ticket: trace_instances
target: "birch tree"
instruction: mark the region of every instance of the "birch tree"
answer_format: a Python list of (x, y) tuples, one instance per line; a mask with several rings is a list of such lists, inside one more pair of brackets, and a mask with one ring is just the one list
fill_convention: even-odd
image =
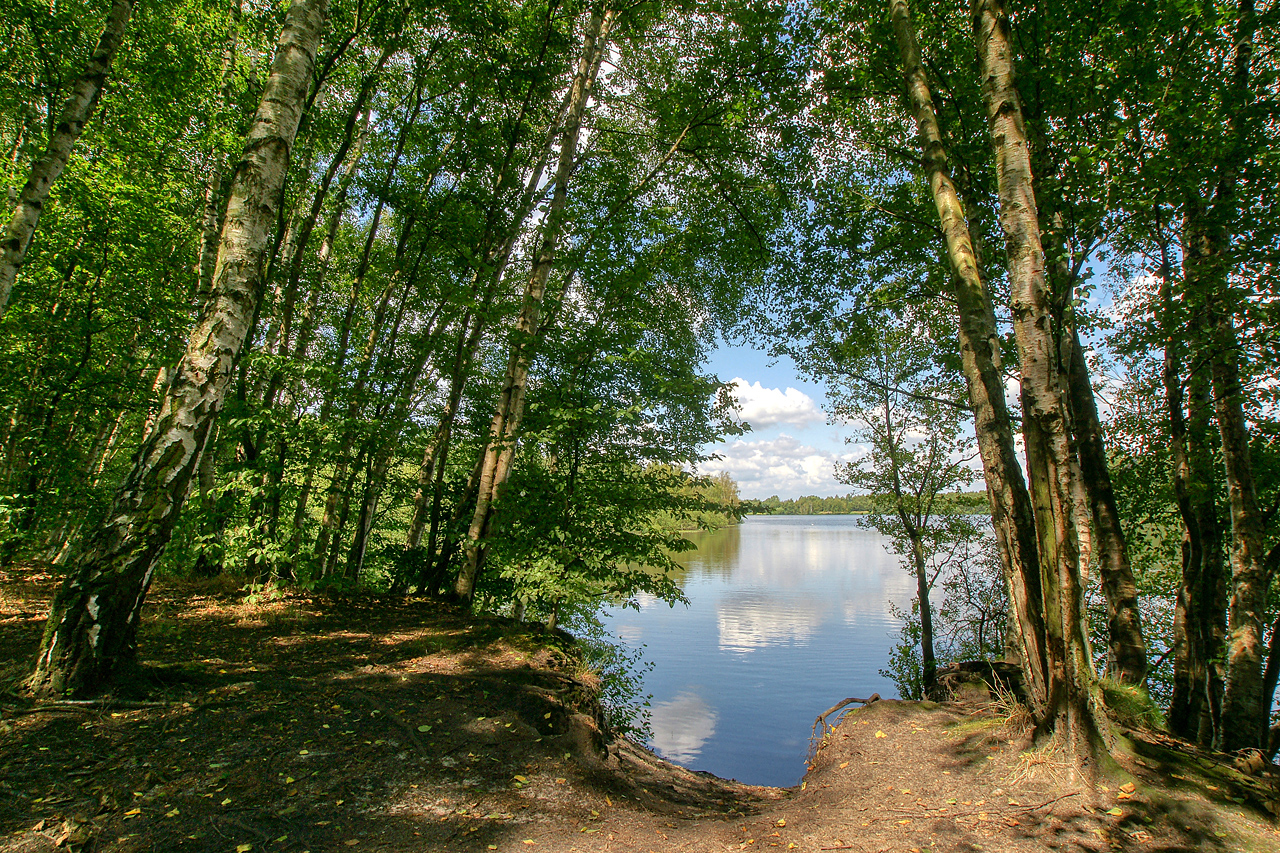
[(260, 270), (303, 105), (310, 89), (317, 48), (328, 11), (327, 0), (296, 0), (288, 11), (262, 99), (232, 179), (214, 276), (214, 292), (192, 332), (188, 347), (167, 388), (159, 417), (140, 450), (103, 523), (85, 535), (67, 578), (54, 600), (29, 686), (39, 695), (87, 695), (107, 687), (121, 666), (132, 661), (141, 610), (159, 558), (169, 540), (241, 350), (261, 292)]
[(51, 188), (66, 166), (75, 145), (97, 105), (117, 52), (123, 40), (132, 10), (132, 0), (113, 0), (102, 34), (80, 77), (76, 82), (53, 130), (43, 155), (32, 167), (0, 242), (0, 319), (4, 316), (18, 272), (23, 263)]

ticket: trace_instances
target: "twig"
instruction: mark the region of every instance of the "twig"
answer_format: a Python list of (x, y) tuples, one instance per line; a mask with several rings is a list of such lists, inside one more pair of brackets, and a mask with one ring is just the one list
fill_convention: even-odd
[(115, 709), (140, 709), (166, 707), (171, 707), (179, 703), (167, 702), (117, 700), (58, 700), (38, 704), (25, 709), (6, 706), (3, 710), (7, 713), (17, 716), (46, 712), (108, 711)]
[(1083, 791), (1077, 791), (1062, 795), (1035, 806), (1025, 807), (1019, 811), (1029, 813), (1067, 798), (1082, 795)]

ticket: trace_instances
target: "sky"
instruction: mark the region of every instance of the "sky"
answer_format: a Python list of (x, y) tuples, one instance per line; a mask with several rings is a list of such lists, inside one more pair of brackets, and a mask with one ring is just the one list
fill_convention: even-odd
[(751, 425), (750, 432), (709, 448), (709, 452), (721, 457), (707, 461), (699, 468), (704, 475), (726, 471), (736, 480), (742, 498), (763, 499), (775, 494), (784, 499), (808, 495), (830, 496), (848, 494), (852, 489), (834, 478), (835, 461), (853, 459), (862, 452), (844, 441), (851, 433), (850, 428), (831, 425), (823, 409), (825, 394), (823, 387), (802, 378), (790, 358), (773, 359), (761, 350), (722, 343), (709, 359), (708, 370), (723, 381), (738, 380), (736, 394), (741, 407), (740, 418)]

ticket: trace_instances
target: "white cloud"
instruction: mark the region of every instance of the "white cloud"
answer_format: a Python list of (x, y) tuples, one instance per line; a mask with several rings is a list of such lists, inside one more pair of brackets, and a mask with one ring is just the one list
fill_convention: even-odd
[(756, 429), (785, 424), (802, 428), (812, 423), (825, 423), (825, 416), (811, 397), (796, 388), (789, 387), (784, 390), (776, 388), (764, 388), (760, 382), (750, 383), (738, 376), (730, 382), (736, 386), (734, 394), (739, 403), (739, 417)]
[(785, 498), (804, 494), (831, 495), (849, 493), (850, 487), (837, 481), (834, 476), (835, 462), (851, 460), (862, 454), (854, 453), (838, 454), (801, 443), (791, 436), (784, 434), (775, 439), (754, 441), (739, 440), (713, 449), (721, 458), (705, 465), (706, 470), (727, 471), (739, 485), (740, 492), (744, 497), (763, 498), (776, 494)]

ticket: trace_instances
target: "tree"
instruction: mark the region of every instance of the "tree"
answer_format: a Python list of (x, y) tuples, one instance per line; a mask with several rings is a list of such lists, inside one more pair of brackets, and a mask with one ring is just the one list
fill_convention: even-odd
[(487, 534), (491, 519), (491, 508), (510, 472), (514, 454), (513, 440), (524, 413), (526, 384), (530, 364), (536, 351), (536, 339), (551, 271), (565, 224), (564, 208), (568, 198), (568, 184), (579, 157), (578, 149), (583, 117), (603, 59), (618, 10), (602, 7), (592, 9), (583, 33), (581, 53), (567, 97), (567, 110), (559, 145), (559, 154), (546, 221), (540, 229), (538, 251), (525, 290), (520, 315), (515, 324), (508, 366), (480, 468), (476, 510), (469, 529), (465, 565), (458, 576), (454, 591), (464, 601), (470, 601), (484, 557), (482, 540)]
[(959, 395), (955, 381), (930, 358), (937, 345), (926, 318), (884, 318), (877, 339), (852, 360), (833, 359), (832, 415), (857, 425), (859, 439), (869, 445), (867, 458), (837, 465), (837, 478), (871, 495), (872, 507), (861, 523), (885, 535), (916, 580), (916, 597), (912, 612), (918, 614), (922, 696), (932, 696), (936, 684), (935, 609), (929, 596), (940, 576), (954, 574), (981, 533), (971, 516), (955, 505), (956, 497), (977, 475), (968, 465), (972, 455), (967, 406), (953, 402)]
[(51, 134), (44, 154), (32, 167), (0, 243), (0, 320), (4, 317), (17, 274), (23, 263), (51, 188), (66, 166), (72, 149), (97, 106), (103, 87), (121, 43), (132, 11), (132, 0), (113, 0), (102, 34), (80, 77), (76, 82)]
[(1088, 650), (1079, 566), (1079, 545), (1076, 526), (1078, 469), (1071, 446), (1071, 424), (1068, 400), (1071, 350), (1063, 343), (1061, 324), (1054, 321), (1025, 126), (1015, 80), (1007, 14), (1001, 0), (975, 0), (972, 7), (980, 73), (999, 186), (1000, 219), (1005, 235), (1014, 331), (1020, 359), (1024, 425), (1030, 484), (1035, 508), (1045, 606), (1046, 651), (1049, 673), (1044, 720), (1051, 716), (1076, 761), (1087, 763), (1109, 731)]
[(161, 553), (167, 544), (243, 346), (261, 292), (260, 268), (302, 109), (312, 83), (313, 65), (328, 9), (327, 0), (297, 0), (290, 7), (260, 104), (232, 181), (214, 278), (214, 293), (194, 329), (186, 353), (165, 390), (165, 402), (129, 473), (120, 487), (106, 521), (85, 537), (70, 573), (53, 602), (30, 686), (39, 695), (84, 695), (101, 689), (134, 654), (141, 608)]

